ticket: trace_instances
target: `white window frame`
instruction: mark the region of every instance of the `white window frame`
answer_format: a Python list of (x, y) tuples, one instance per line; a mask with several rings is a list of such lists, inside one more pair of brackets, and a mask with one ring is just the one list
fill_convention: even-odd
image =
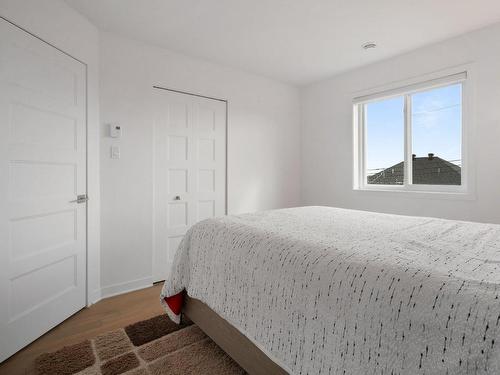
[[(403, 192), (413, 195), (422, 195), (431, 194), (435, 196), (457, 197), (468, 199), (474, 199), (472, 186), (474, 182), (472, 178), (469, 135), (471, 127), (471, 68), (462, 66), (457, 68), (439, 72), (381, 88), (368, 90), (363, 95), (353, 97), (354, 148), (354, 171), (353, 186), (354, 190), (363, 191)], [(434, 185), (412, 184), (411, 166), (412, 161), (411, 108), (411, 95), (417, 93), (455, 84), (462, 84), (462, 142), (461, 185)], [(404, 184), (398, 185), (368, 184), (366, 172), (366, 140), (365, 105), (369, 103), (401, 96), (404, 97), (405, 124), (404, 135)]]

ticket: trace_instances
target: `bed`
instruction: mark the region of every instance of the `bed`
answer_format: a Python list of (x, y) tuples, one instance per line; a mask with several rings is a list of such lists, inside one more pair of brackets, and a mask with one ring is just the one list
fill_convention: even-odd
[(162, 290), (161, 301), (172, 320), (179, 322), (183, 311), (251, 374), (289, 373), (294, 374), (401, 374), (500, 374), (500, 226), (496, 225), (384, 214), (325, 207), (300, 207), (204, 220), (191, 228), (180, 245)]

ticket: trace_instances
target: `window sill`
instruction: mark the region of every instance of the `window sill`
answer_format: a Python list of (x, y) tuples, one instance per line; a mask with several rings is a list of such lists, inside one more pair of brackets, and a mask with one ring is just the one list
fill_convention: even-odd
[(475, 200), (476, 198), (475, 194), (471, 192), (451, 191), (438, 191), (416, 190), (407, 189), (403, 188), (399, 189), (395, 189), (379, 187), (375, 188), (366, 187), (360, 188), (355, 187), (352, 191), (362, 194), (385, 195), (394, 194), (399, 197), (423, 199), (450, 200)]

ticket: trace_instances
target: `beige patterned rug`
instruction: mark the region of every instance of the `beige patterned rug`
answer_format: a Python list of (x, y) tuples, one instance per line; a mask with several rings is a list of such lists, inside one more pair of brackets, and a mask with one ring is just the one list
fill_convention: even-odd
[(224, 375), (245, 374), (245, 372), (195, 325), (185, 324), (180, 326), (171, 322), (165, 314), (150, 319), (136, 323), (121, 329), (103, 334), (91, 340), (87, 340), (75, 345), (65, 347), (55, 352), (42, 354), (35, 360), (36, 374), (41, 375), (116, 375), (120, 374), (131, 375), (216, 374)]

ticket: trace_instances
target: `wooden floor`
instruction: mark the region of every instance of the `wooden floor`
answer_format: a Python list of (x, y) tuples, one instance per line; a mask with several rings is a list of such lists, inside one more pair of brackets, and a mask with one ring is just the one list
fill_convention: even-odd
[(4, 362), (0, 364), (0, 375), (34, 374), (34, 359), (41, 353), (54, 351), (66, 345), (71, 345), (96, 336), (102, 333), (116, 329), (141, 320), (147, 319), (163, 312), (159, 302), (159, 297), (161, 285), (156, 285), (152, 287), (106, 299), (80, 311)]

